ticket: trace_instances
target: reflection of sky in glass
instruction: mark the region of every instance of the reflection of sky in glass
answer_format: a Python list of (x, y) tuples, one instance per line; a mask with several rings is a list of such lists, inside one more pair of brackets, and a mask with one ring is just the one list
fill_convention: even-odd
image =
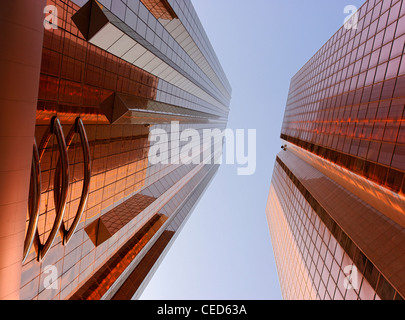
[[(342, 25), (345, 18), (343, 11), (348, 1), (340, 0), (329, 1), (315, 0), (300, 1), (296, 0), (281, 1), (257, 0), (248, 1), (234, 0), (192, 0), (196, 10), (232, 86), (233, 93), (228, 127), (234, 129), (257, 129), (257, 170), (255, 175), (250, 177), (238, 177), (236, 167), (223, 165), (197, 208), (163, 262), (143, 295), (142, 299), (282, 299), (266, 219), (265, 210), (275, 158), (280, 148), (279, 136), (291, 78)], [(364, 1), (352, 0), (350, 4), (360, 7)]]

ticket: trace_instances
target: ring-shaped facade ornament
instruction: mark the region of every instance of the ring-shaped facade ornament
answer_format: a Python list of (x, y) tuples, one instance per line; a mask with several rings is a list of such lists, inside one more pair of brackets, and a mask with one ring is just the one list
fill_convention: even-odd
[[(66, 138), (66, 142), (67, 150), (69, 150), (74, 137), (77, 133), (79, 135), (82, 147), (84, 172), (83, 184), (81, 196), (77, 211), (74, 219), (69, 229), (67, 230), (62, 220), (61, 229), (62, 245), (67, 245), (74, 233), (81, 219), (88, 198), (91, 174), (91, 160), (90, 149), (87, 136), (82, 121), (79, 116), (76, 120), (74, 125), (69, 132)], [(61, 159), (59, 159), (56, 171), (55, 172), (55, 179), (54, 198), (56, 204), (60, 202), (60, 191), (62, 189), (60, 185), (61, 181), (60, 179), (62, 166), (60, 165)]]
[(53, 117), (50, 125), (44, 135), (39, 146), (39, 162), (40, 162), (51, 137), (53, 133), (56, 138), (60, 157), (59, 184), (54, 186), (54, 193), (57, 187), (58, 188), (57, 192), (59, 196), (58, 202), (55, 202), (55, 208), (56, 216), (51, 230), (47, 239), (44, 243), (41, 243), (39, 235), (37, 230), (35, 237), (34, 242), (38, 254), (37, 257), (38, 261), (42, 261), (49, 251), (60, 229), (62, 224), (66, 206), (67, 197), (69, 182), (69, 164), (66, 143), (61, 125), (59, 120), (57, 117)]
[(30, 196), (28, 208), (29, 218), (29, 222), (25, 239), (24, 243), (23, 256), (23, 263), (24, 263), (30, 251), (36, 235), (40, 210), (41, 188), (41, 172), (39, 155), (37, 145), (34, 138), (33, 153), (31, 171)]

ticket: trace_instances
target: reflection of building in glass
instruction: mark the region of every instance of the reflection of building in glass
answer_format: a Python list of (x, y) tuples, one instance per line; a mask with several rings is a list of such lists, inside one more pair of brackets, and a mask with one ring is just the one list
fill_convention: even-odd
[(376, 1), (372, 0), (365, 3), (359, 10), (358, 29), (347, 30), (343, 27), (316, 53), (292, 79), (281, 135), (284, 147), (277, 157), (266, 211), (283, 295), (287, 299), (403, 299), (405, 295), (405, 119), (404, 111), (405, 99), (405, 1)]
[[(183, 0), (83, 1), (48, 0), (41, 3), (23, 0), (18, 11), (33, 33), (29, 36), (9, 21), (17, 21), (8, 15), (4, 33), (29, 42), (30, 51), (22, 45), (10, 46), (11, 53), (1, 53), (0, 62), (7, 67), (0, 81), (15, 86), (22, 80), (20, 90), (1, 91), (1, 97), (17, 105), (13, 111), (1, 110), (2, 127), (0, 143), (6, 154), (26, 160), (19, 168), (18, 183), (11, 183), (12, 176), (2, 175), (0, 180), (7, 181), (13, 198), (1, 198), (0, 230), (0, 249), (2, 256), (0, 271), (0, 298), (41, 299), (131, 299), (139, 296), (218, 169), (216, 164), (184, 165), (149, 164), (149, 131), (154, 128), (165, 129), (170, 134), (170, 121), (179, 121), (179, 131), (190, 128), (200, 131), (214, 128), (225, 129), (228, 117), (231, 88), (191, 3)], [(46, 266), (56, 266), (54, 286), (47, 288)], [(13, 135), (19, 126), (21, 138), (7, 141), (1, 137)], [(12, 78), (12, 67), (20, 73), (21, 80)], [(45, 16), (55, 25), (42, 25)], [(6, 207), (13, 201), (18, 205)], [(16, 170), (10, 162), (10, 171)], [(14, 144), (21, 140), (20, 147)], [(10, 222), (10, 215), (16, 218)]]

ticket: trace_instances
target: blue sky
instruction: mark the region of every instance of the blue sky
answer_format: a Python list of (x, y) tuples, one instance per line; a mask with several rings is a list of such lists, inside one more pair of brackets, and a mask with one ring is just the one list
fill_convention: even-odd
[(346, 5), (353, 5), (359, 8), (364, 0), (248, 0), (191, 0), (232, 86), (233, 92), (228, 127), (232, 129), (257, 129), (257, 169), (253, 176), (242, 177), (237, 175), (237, 166), (223, 165), (186, 225), (175, 242), (144, 292), (141, 299), (183, 300), (243, 300), (278, 300), (282, 298), (265, 213), (266, 204), (275, 158), (280, 149), (280, 131), (291, 78), (342, 25), (346, 16), (343, 11)]

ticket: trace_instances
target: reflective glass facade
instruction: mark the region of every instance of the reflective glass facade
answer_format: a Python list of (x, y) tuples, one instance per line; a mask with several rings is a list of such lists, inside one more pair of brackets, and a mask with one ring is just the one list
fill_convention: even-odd
[[(47, 0), (48, 17), (51, 21), (50, 27), (44, 29), (36, 115), (33, 166), (30, 185), (29, 210), (26, 216), (26, 240), (37, 211), (38, 216), (32, 244), (23, 260), (19, 293), (19, 299), (125, 299), (138, 298), (217, 171), (218, 164), (169, 164), (151, 164), (148, 157), (151, 148), (150, 133), (152, 129), (162, 129), (171, 134), (171, 121), (179, 122), (178, 131), (193, 129), (200, 134), (205, 129), (226, 129), (231, 93), (230, 86), (191, 3), (183, 0), (125, 1), (116, 0), (84, 1)], [(54, 287), (49, 288), (46, 281), (48, 265), (56, 267)], [(175, 135), (169, 135), (168, 151), (172, 157), (186, 142), (176, 147)]]
[(342, 27), (301, 69), (292, 79), (281, 134), (283, 149), (277, 157), (266, 211), (284, 299), (321, 299), (402, 300), (405, 296), (404, 232), (405, 228), (404, 140), (405, 76), (404, 62), (405, 30), (405, 2), (396, 0), (390, 1), (373, 1), (367, 1), (357, 12), (358, 22), (355, 28)]
[(368, 1), (359, 9), (357, 29), (346, 30), (343, 26), (292, 79), (282, 131), (282, 138), (289, 141), (343, 166), (397, 192), (402, 188), (405, 169), (405, 127), (404, 120), (405, 60), (403, 59), (405, 35), (405, 6), (402, 1)]

